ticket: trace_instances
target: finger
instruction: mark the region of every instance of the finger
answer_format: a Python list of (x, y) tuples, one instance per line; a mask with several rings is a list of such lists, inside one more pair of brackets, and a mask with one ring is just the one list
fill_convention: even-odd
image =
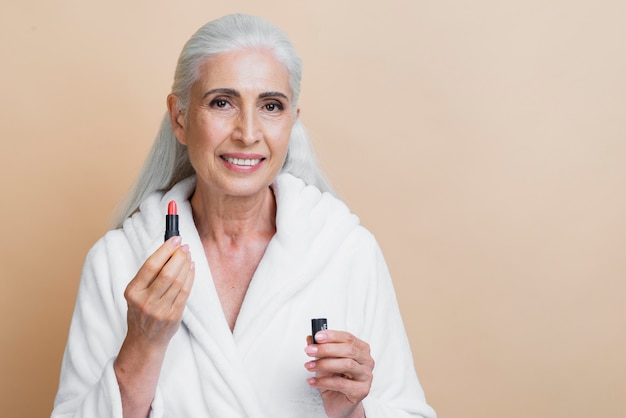
[(307, 379), (308, 384), (322, 391), (327, 391), (325, 390), (343, 393), (350, 402), (356, 404), (362, 401), (369, 393), (371, 386), (371, 382), (365, 381), (358, 381), (349, 379), (341, 376), (334, 375), (332, 376), (316, 377)]
[(371, 357), (369, 344), (355, 337), (349, 333), (338, 331), (323, 331), (316, 334), (316, 341), (319, 335), (323, 339), (317, 344), (308, 346), (305, 350), (309, 356), (319, 358), (347, 358), (352, 359), (361, 364), (373, 366), (373, 360)]
[(311, 372), (315, 372), (317, 377), (338, 375), (352, 380), (361, 381), (368, 381), (372, 379), (372, 371), (368, 366), (361, 364), (350, 358), (330, 358), (326, 359), (320, 359), (309, 362), (304, 366)]
[(147, 288), (157, 276), (164, 266), (181, 245), (181, 237), (177, 236), (171, 238), (163, 244), (151, 255), (146, 260), (133, 280), (133, 285), (143, 289)]
[(147, 292), (136, 292), (133, 296), (139, 297), (134, 300), (129, 300), (129, 308), (128, 312), (129, 324), (129, 330), (132, 323), (138, 331), (140, 335), (144, 336), (148, 334), (153, 335), (170, 335), (170, 331), (178, 326), (182, 317), (186, 301), (190, 293), (194, 278), (195, 272), (195, 268), (193, 262), (189, 262), (165, 293), (162, 298), (157, 298)]
[[(191, 256), (187, 245), (183, 245), (176, 250), (157, 275), (157, 277), (149, 285), (147, 290), (151, 298), (160, 299), (165, 298), (165, 300), (171, 302), (180, 289), (181, 289), (191, 265)], [(173, 290), (168, 296), (169, 289)]]
[(193, 262), (190, 262), (189, 266), (186, 270), (184, 278), (180, 287), (176, 288), (172, 287), (168, 290), (168, 294), (171, 293), (173, 297), (171, 302), (173, 310), (181, 315), (191, 291), (195, 277), (195, 266)]
[(324, 330), (316, 333), (315, 339), (318, 343), (322, 344), (327, 343), (347, 343), (361, 345), (365, 344), (363, 341), (357, 338), (352, 334), (348, 332), (335, 330)]

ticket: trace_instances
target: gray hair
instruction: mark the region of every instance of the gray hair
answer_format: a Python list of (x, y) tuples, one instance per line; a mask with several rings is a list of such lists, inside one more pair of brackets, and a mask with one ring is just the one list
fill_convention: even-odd
[[(290, 75), (290, 85), (292, 92), (292, 112), (296, 111), (302, 73), (302, 62), (288, 36), (282, 31), (267, 21), (255, 16), (240, 14), (232, 14), (209, 22), (202, 27), (187, 41), (180, 55), (175, 73), (172, 91), (178, 98), (179, 110), (186, 112), (189, 105), (191, 87), (198, 78), (200, 66), (211, 56), (235, 50), (264, 48), (273, 52), (277, 60), (286, 67)], [(181, 180), (194, 174), (186, 147), (178, 142), (174, 136), (168, 112), (161, 123), (159, 131), (138, 178), (114, 220), (113, 224), (115, 228), (121, 227), (123, 221), (137, 211), (141, 202), (152, 192), (168, 190)], [(298, 118), (292, 129), (286, 159), (280, 172), (288, 172), (323, 191), (333, 192), (332, 188), (322, 172), (316, 160), (305, 128)]]

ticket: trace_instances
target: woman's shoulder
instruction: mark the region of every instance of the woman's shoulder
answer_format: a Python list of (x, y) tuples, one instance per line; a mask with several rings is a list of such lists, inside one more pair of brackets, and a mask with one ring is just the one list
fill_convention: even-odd
[(86, 263), (98, 263), (110, 259), (112, 256), (117, 257), (121, 255), (126, 255), (132, 252), (132, 247), (127, 235), (121, 227), (120, 229), (109, 230), (92, 245), (87, 254)]
[(352, 217), (355, 222), (358, 223), (358, 217), (352, 213), (346, 204), (333, 193), (326, 191), (322, 191), (314, 185), (307, 184), (305, 181), (289, 173), (282, 173), (276, 179), (272, 187), (275, 194), (278, 208), (284, 208), (292, 212), (296, 212), (297, 216), (301, 217), (309, 215), (312, 216), (323, 216), (327, 214), (331, 214), (336, 215), (340, 213), (348, 217)]
[(360, 251), (377, 247), (376, 239), (371, 231), (361, 224), (358, 216), (350, 210), (346, 203), (330, 192), (322, 192), (317, 187), (307, 184), (302, 180), (290, 174), (281, 174), (277, 179), (274, 186), (277, 203), (277, 229), (279, 237), (285, 241), (290, 240), (294, 242), (323, 242), (328, 249), (346, 245)]

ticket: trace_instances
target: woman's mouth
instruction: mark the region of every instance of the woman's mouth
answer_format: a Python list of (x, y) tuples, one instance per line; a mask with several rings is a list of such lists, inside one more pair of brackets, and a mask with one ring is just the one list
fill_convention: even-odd
[(254, 166), (258, 164), (262, 161), (262, 158), (246, 159), (239, 158), (235, 158), (224, 156), (220, 157), (230, 163), (239, 166)]

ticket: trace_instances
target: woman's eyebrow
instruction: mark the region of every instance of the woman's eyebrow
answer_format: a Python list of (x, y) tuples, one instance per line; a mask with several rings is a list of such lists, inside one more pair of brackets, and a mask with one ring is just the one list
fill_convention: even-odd
[(233, 89), (227, 88), (218, 88), (210, 90), (203, 95), (203, 99), (207, 97), (208, 96), (216, 94), (222, 94), (237, 97), (241, 97), (240, 93), (237, 91)]
[(271, 92), (266, 92), (259, 94), (259, 98), (261, 99), (275, 97), (280, 97), (288, 101), (289, 101), (289, 98), (284, 94), (280, 92), (276, 92), (270, 91)]
[[(211, 95), (220, 94), (226, 95), (234, 97), (241, 97), (241, 94), (237, 90), (229, 88), (217, 88), (208, 91), (203, 95), (203, 99)], [(275, 91), (266, 92), (260, 93), (258, 97), (262, 99), (274, 97), (279, 97), (289, 101), (289, 98), (283, 93)]]

